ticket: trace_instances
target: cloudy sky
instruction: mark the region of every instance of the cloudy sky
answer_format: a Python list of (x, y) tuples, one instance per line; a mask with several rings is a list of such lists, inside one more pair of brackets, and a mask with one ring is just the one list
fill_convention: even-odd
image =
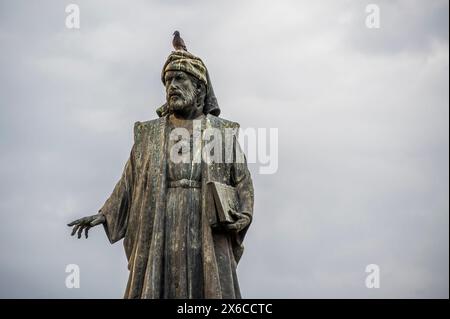
[[(126, 260), (121, 242), (111, 246), (101, 228), (93, 229), (88, 240), (74, 240), (65, 224), (75, 218), (95, 213), (113, 189), (131, 149), (133, 122), (156, 118), (155, 109), (165, 101), (159, 72), (171, 48), (171, 33), (180, 30), (189, 50), (207, 63), (223, 117), (239, 122), (243, 128), (278, 128), (278, 171), (272, 175), (259, 174), (260, 163), (250, 165), (255, 187), (254, 223), (247, 236), (246, 251), (237, 270), (244, 298), (449, 298), (449, 82), (448, 1), (433, 0), (247, 1), (71, 1), (80, 7), (80, 30), (65, 27), (67, 1), (0, 1), (0, 212), (0, 298), (121, 298), (127, 282)], [(79, 264), (81, 279), (79, 290), (65, 288), (66, 264)], [(380, 29), (370, 29), (365, 26), (367, 3), (376, 3), (380, 9)], [(367, 264), (380, 266), (380, 289), (368, 289), (365, 285)]]

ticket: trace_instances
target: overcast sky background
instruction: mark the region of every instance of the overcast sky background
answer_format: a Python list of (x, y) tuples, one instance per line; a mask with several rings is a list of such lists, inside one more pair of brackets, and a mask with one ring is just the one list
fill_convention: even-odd
[[(203, 59), (208, 67), (223, 117), (239, 122), (242, 128), (279, 128), (278, 173), (260, 176), (258, 165), (251, 165), (255, 189), (254, 221), (246, 240), (246, 251), (238, 268), (242, 293), (245, 298), (449, 298), (449, 88), (448, 1), (431, 0), (365, 1), (74, 1), (81, 9), (81, 29), (72, 30), (65, 28), (65, 7), (70, 1), (0, 1), (0, 298), (122, 298), (128, 275), (122, 242), (110, 246), (102, 228), (92, 229), (88, 240), (75, 240), (65, 223), (97, 211), (112, 191), (131, 149), (133, 122), (156, 118), (155, 109), (165, 101), (159, 72), (171, 48), (172, 32), (179, 29), (190, 51)], [(366, 3), (377, 3), (381, 10), (381, 29), (365, 28)], [(65, 266), (74, 263), (81, 267), (81, 289), (65, 288)], [(365, 288), (365, 266), (374, 263), (381, 267), (381, 288)]]

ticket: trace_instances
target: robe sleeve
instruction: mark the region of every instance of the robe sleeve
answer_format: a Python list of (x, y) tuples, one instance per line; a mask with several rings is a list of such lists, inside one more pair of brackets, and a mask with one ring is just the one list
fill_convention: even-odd
[[(240, 206), (240, 213), (247, 215), (250, 219), (250, 223), (251, 223), (253, 217), (254, 195), (254, 191), (252, 179), (247, 164), (246, 158), (240, 146), (236, 136), (234, 152), (235, 160), (232, 165), (231, 172), (231, 178), (233, 186), (235, 187), (238, 195)], [(238, 262), (243, 252), (243, 241), (250, 224), (248, 225), (240, 231), (235, 238), (237, 245), (233, 248), (234, 252), (237, 263)]]
[(107, 236), (111, 244), (116, 242), (124, 237), (127, 229), (127, 225), (132, 196), (133, 174), (133, 147), (129, 158), (125, 166), (121, 177), (110, 196), (99, 211), (101, 213), (105, 216), (106, 221), (103, 225)]

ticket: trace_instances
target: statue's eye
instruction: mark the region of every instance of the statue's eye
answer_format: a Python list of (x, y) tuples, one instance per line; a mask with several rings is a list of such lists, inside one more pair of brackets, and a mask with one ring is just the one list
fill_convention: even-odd
[(165, 83), (168, 84), (172, 81), (172, 77), (168, 77), (165, 79)]

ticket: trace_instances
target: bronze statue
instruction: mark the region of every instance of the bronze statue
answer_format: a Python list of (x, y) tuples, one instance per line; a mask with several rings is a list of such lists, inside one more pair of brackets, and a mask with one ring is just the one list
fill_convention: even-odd
[[(237, 139), (238, 124), (219, 117), (220, 111), (207, 69), (201, 59), (184, 50), (174, 50), (169, 56), (162, 70), (162, 78), (166, 92), (166, 103), (156, 111), (160, 118), (144, 122), (136, 122), (134, 128), (134, 144), (122, 175), (111, 195), (97, 214), (73, 221), (67, 226), (73, 226), (72, 234), (81, 238), (84, 229), (86, 238), (91, 227), (102, 224), (111, 243), (123, 239), (130, 273), (124, 298), (241, 298), (236, 271), (237, 265), (243, 252), (243, 240), (252, 220), (254, 197), (252, 180)], [(231, 161), (195, 161), (196, 145), (204, 153), (207, 141), (196, 137), (197, 130), (203, 133), (208, 130), (219, 132), (225, 140), (229, 130), (233, 132), (232, 143), (224, 143), (213, 151), (234, 155)], [(211, 190), (213, 184), (221, 185), (235, 193), (238, 203), (234, 208), (223, 208), (221, 200), (226, 202), (228, 198), (226, 194), (221, 198), (214, 197)], [(188, 142), (180, 140), (174, 130), (180, 128), (188, 132)], [(193, 154), (182, 161), (173, 161), (174, 155)], [(222, 207), (221, 216), (229, 214), (228, 221), (218, 217), (218, 206)]]

